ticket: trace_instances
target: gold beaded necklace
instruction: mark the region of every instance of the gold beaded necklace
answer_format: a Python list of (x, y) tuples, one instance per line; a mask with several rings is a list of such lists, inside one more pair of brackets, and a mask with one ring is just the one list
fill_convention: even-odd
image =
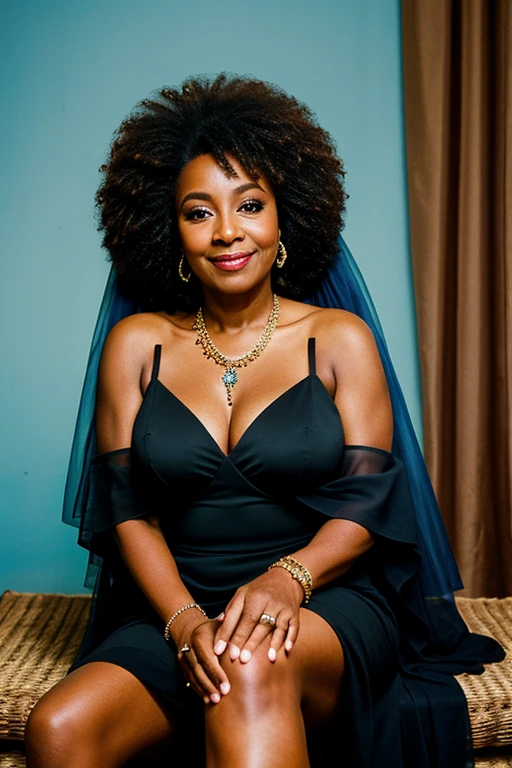
[(277, 324), (280, 308), (278, 295), (273, 294), (273, 306), (266, 324), (258, 341), (250, 351), (243, 355), (231, 358), (220, 352), (211, 339), (205, 323), (202, 308), (198, 309), (193, 327), (197, 334), (196, 344), (201, 346), (205, 356), (226, 369), (221, 379), (226, 389), (228, 406), (232, 406), (232, 390), (238, 381), (237, 368), (245, 367), (251, 362), (257, 359), (268, 344), (273, 334)]

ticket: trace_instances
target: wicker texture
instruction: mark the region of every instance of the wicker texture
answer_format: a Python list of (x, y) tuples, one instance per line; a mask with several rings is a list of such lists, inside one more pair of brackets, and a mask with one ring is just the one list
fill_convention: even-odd
[(12, 749), (4, 753), (0, 753), (0, 768), (25, 768), (26, 764), (26, 759), (24, 753), (16, 749)]
[[(51, 687), (64, 677), (75, 656), (84, 633), (90, 608), (90, 595), (71, 596), (7, 592), (3, 594), (0, 605), (0, 739), (22, 739), (26, 720), (30, 711), (38, 699)], [(12, 759), (6, 756), (2, 760)]]
[(475, 757), (475, 768), (510, 768), (512, 765), (512, 757), (505, 755), (490, 755), (481, 757), (477, 754)]
[[(467, 699), (471, 725), (474, 749), (512, 745), (512, 597), (503, 599), (491, 598), (470, 599), (466, 598), (457, 598), (457, 605), (462, 616), (471, 631), (494, 637), (505, 649), (507, 656), (502, 662), (488, 665), (484, 674), (479, 676), (464, 674), (457, 677)], [(493, 766), (510, 765), (503, 763), (488, 763)]]

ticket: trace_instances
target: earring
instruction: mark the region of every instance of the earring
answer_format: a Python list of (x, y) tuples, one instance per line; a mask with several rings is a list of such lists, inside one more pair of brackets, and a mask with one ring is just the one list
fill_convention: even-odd
[[(277, 252), (276, 266), (279, 268), (283, 267), (287, 258), (287, 252), (285, 247), (280, 238), (279, 240)], [(281, 237), (281, 233), (279, 230), (279, 238)]]
[(189, 282), (192, 272), (190, 272), (188, 276), (185, 276), (183, 269), (184, 265), (184, 260), (185, 258), (183, 253), (182, 253), (180, 261), (178, 270), (181, 280), (187, 283)]

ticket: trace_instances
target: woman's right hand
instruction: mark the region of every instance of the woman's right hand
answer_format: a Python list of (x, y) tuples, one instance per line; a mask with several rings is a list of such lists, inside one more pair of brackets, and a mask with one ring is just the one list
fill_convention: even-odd
[[(190, 683), (192, 688), (203, 700), (205, 704), (218, 703), (223, 695), (229, 692), (230, 686), (227, 674), (221, 666), (218, 656), (214, 653), (213, 648), (215, 635), (221, 623), (219, 619), (206, 619), (202, 616), (179, 616), (180, 621), (174, 632), (171, 629), (171, 636), (178, 650), (178, 657), (185, 679)], [(191, 649), (185, 652), (181, 650), (185, 645)]]

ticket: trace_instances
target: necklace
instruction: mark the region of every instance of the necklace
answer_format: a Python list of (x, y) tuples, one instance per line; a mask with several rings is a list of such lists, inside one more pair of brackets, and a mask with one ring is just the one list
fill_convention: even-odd
[(228, 406), (232, 406), (232, 390), (238, 381), (237, 368), (245, 367), (251, 362), (257, 359), (268, 344), (273, 334), (277, 324), (280, 308), (278, 295), (273, 294), (273, 306), (266, 324), (260, 337), (252, 349), (243, 355), (231, 358), (220, 352), (211, 339), (205, 323), (202, 308), (198, 309), (193, 327), (197, 334), (196, 344), (201, 346), (205, 356), (226, 369), (221, 379), (226, 389)]

